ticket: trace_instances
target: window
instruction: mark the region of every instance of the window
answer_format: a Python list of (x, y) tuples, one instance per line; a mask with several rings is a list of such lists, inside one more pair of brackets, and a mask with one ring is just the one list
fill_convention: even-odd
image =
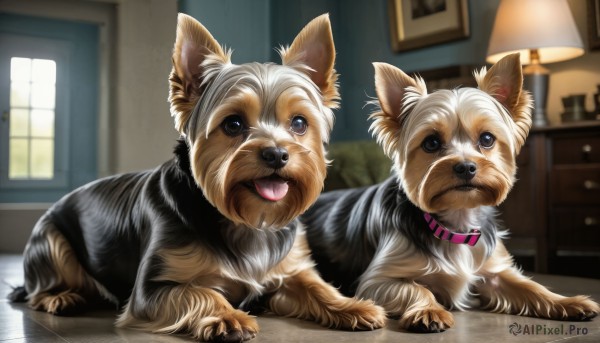
[(56, 62), (52, 60), (12, 57), (10, 67), (10, 86), (9, 151), (8, 172), (10, 180), (21, 180), (50, 179), (54, 178), (54, 141), (56, 77)]
[(59, 189), (67, 186), (68, 158), (69, 95), (68, 90), (70, 71), (69, 59), (71, 45), (62, 41), (42, 38), (0, 34), (0, 109), (2, 113), (0, 124), (0, 191), (11, 189), (21, 194), (26, 189)]

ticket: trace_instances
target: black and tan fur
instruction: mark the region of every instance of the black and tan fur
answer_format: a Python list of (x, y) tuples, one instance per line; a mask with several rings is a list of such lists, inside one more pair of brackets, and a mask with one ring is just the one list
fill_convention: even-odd
[[(396, 67), (382, 63), (375, 63), (375, 80), (379, 109), (371, 117), (373, 134), (393, 163), (393, 176), (383, 183), (366, 188), (335, 191), (322, 194), (315, 204), (302, 218), (313, 255), (324, 278), (340, 288), (347, 294), (371, 299), (386, 309), (388, 315), (398, 318), (400, 327), (411, 331), (434, 332), (446, 330), (455, 324), (450, 309), (462, 310), (476, 306), (495, 312), (564, 320), (584, 320), (596, 316), (599, 310), (598, 304), (584, 296), (566, 297), (554, 293), (523, 275), (502, 243), (505, 234), (496, 219), (497, 213), (494, 207), (503, 201), (514, 184), (516, 169), (515, 158), (524, 143), (531, 125), (531, 97), (522, 87), (523, 80), (518, 55), (510, 55), (501, 60), (488, 71), (484, 68), (475, 75), (479, 88), (462, 88), (451, 90), (441, 90), (428, 94), (423, 80), (411, 78)], [(424, 217), (424, 211), (431, 213), (437, 220), (456, 232), (466, 232), (470, 229), (480, 229), (482, 237), (474, 247), (440, 240), (433, 236)]]
[(347, 298), (322, 280), (313, 268), (303, 228), (295, 218), (313, 203), (322, 189), (327, 163), (325, 147), (333, 124), (332, 109), (337, 106), (338, 94), (334, 67), (335, 54), (329, 20), (326, 15), (316, 18), (303, 29), (289, 48), (281, 49), (282, 65), (252, 63), (237, 65), (230, 63), (230, 52), (225, 52), (204, 27), (190, 16), (179, 14), (169, 98), (176, 128), (182, 134), (173, 159), (153, 170), (110, 177), (86, 185), (61, 198), (37, 223), (24, 253), (25, 287), (13, 291), (12, 300), (25, 300), (35, 309), (59, 315), (75, 313), (99, 297), (124, 305), (116, 325), (161, 333), (184, 333), (198, 340), (242, 341), (253, 338), (258, 331), (257, 320), (242, 309), (258, 298), (265, 298), (266, 307), (277, 314), (313, 320), (325, 326), (346, 329), (376, 329), (385, 323), (384, 311), (371, 302)]

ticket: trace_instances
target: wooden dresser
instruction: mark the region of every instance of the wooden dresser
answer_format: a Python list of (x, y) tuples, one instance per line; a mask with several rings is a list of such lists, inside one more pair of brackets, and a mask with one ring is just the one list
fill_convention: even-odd
[[(518, 180), (506, 201), (500, 206), (501, 218), (512, 234), (506, 245), (518, 260), (524, 261), (533, 258), (528, 269), (524, 262), (524, 268), (538, 272), (600, 277), (600, 196), (600, 121), (589, 121), (532, 129), (526, 143), (517, 159), (519, 167), (517, 174)], [(578, 264), (585, 259), (586, 269)], [(594, 266), (592, 271), (589, 266)]]

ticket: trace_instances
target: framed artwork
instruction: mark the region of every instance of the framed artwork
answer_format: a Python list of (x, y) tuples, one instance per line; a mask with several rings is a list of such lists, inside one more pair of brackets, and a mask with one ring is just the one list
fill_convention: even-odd
[[(398, 52), (417, 49), (469, 37), (469, 21), (467, 0), (388, 0), (388, 7), (390, 18), (391, 44), (394, 51)], [(600, 0), (592, 0), (598, 2)]]
[(600, 50), (600, 0), (588, 0), (588, 34), (589, 50)]

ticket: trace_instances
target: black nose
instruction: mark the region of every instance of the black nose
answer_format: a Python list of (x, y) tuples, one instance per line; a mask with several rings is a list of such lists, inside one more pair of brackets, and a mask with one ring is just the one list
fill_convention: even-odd
[(453, 170), (456, 176), (467, 181), (471, 180), (475, 175), (477, 170), (477, 168), (476, 164), (470, 161), (465, 161), (457, 164), (453, 166)]
[(267, 166), (274, 169), (279, 169), (285, 166), (289, 159), (289, 155), (287, 150), (283, 148), (277, 147), (270, 147), (262, 149), (261, 156)]

